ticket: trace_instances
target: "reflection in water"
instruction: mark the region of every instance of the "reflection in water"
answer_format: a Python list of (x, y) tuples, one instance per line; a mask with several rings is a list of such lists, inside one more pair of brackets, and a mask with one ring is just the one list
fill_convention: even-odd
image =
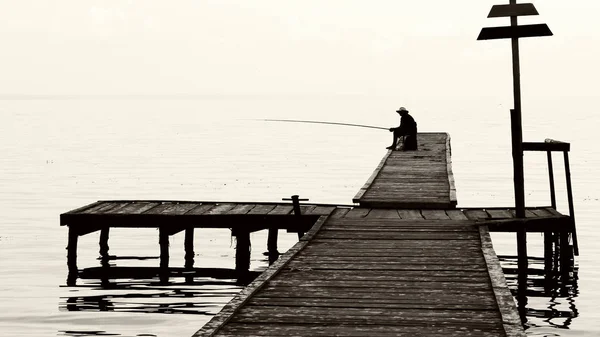
[(155, 267), (119, 267), (107, 265), (104, 260), (102, 267), (87, 268), (82, 270), (76, 275), (70, 274), (68, 280), (72, 289), (70, 296), (61, 298), (59, 309), (70, 311), (112, 311), (149, 313), (214, 315), (215, 308), (219, 308), (233, 297), (245, 286), (258, 276), (260, 272), (251, 271), (241, 274), (232, 269), (212, 268), (170, 268), (166, 269)]
[(527, 271), (527, 289), (520, 289), (518, 282), (519, 277), (517, 256), (498, 256), (500, 260), (508, 285), (517, 301), (520, 315), (525, 329), (540, 327), (550, 327), (562, 329), (568, 329), (574, 319), (578, 317), (579, 313), (576, 307), (576, 299), (579, 293), (578, 288), (578, 267), (570, 259), (570, 266), (564, 270), (560, 270), (560, 266), (557, 262), (557, 255), (550, 259), (529, 256), (529, 267)]

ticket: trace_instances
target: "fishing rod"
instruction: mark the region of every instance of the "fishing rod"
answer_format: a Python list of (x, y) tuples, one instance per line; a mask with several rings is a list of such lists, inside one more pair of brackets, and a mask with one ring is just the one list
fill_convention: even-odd
[(389, 130), (389, 128), (375, 126), (356, 124), (347, 123), (333, 122), (320, 121), (304, 120), (297, 120), (277, 119), (262, 119), (262, 121), (273, 122), (284, 122), (305, 123), (321, 124), (336, 125), (347, 126), (356, 127), (369, 128), (376, 129)]

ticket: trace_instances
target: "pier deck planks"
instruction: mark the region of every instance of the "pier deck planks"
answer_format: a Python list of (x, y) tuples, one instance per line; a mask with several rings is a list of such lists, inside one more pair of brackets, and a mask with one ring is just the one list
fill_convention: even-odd
[[(453, 336), (521, 336), (520, 332), (514, 334), (514, 317), (506, 317), (506, 308), (500, 308), (495, 292), (498, 282), (494, 282), (488, 270), (488, 259), (483, 252), (481, 234), (477, 220), (459, 219), (427, 219), (428, 212), (417, 217), (414, 211), (408, 219), (402, 219), (400, 210), (389, 209), (382, 213), (374, 209), (360, 217), (351, 216), (352, 210), (340, 217), (329, 217), (313, 236), (300, 242), (267, 273), (271, 276), (258, 279), (232, 301), (233, 305), (218, 314), (194, 336), (428, 336), (436, 335)], [(432, 218), (441, 217), (442, 211)]]
[(392, 208), (421, 209), (451, 209), (456, 207), (457, 202), (453, 176), (451, 168), (450, 149), (450, 136), (446, 133), (419, 133), (418, 137), (419, 147), (417, 151), (389, 151), (369, 179), (353, 199), (353, 201), (363, 207)]

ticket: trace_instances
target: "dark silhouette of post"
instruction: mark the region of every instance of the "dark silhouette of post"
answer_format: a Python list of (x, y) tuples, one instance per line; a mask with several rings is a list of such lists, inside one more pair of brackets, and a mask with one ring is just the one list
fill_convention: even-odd
[(194, 249), (194, 229), (195, 228), (192, 227), (185, 229), (184, 247), (185, 253), (185, 269), (189, 269), (193, 268), (194, 264), (194, 258), (195, 254)]
[[(292, 195), (291, 198), (284, 198), (281, 200), (288, 201), (292, 200), (293, 208), (295, 216), (299, 217), (303, 214), (301, 214), (300, 201), (307, 201), (310, 199), (300, 199), (298, 195)], [(298, 239), (301, 239), (304, 235), (305, 233), (301, 231), (298, 231)]]
[(251, 249), (250, 232), (246, 230), (237, 230), (234, 234), (236, 238), (236, 254), (235, 258), (236, 264), (236, 271), (239, 276), (243, 276), (248, 273), (250, 266), (251, 253)]
[(78, 238), (79, 234), (74, 227), (69, 227), (68, 237), (67, 254), (67, 262), (68, 270), (67, 285), (71, 286), (75, 284), (78, 276), (77, 259), (77, 250)]
[[(525, 218), (525, 198), (524, 187), (523, 154), (522, 119), (520, 73), (519, 44), (519, 37), (549, 36), (553, 34), (546, 24), (528, 25), (518, 25), (518, 16), (531, 15), (539, 15), (533, 4), (517, 4), (515, 0), (509, 0), (509, 5), (494, 5), (487, 17), (510, 17), (510, 26), (500, 27), (488, 27), (481, 30), (478, 40), (511, 38), (512, 56), (514, 108), (510, 111), (513, 166), (515, 205), (517, 218)], [(526, 229), (523, 224), (517, 231), (517, 246), (519, 275), (518, 284), (520, 292), (524, 293), (526, 289), (528, 262)]]
[(539, 15), (533, 4), (517, 4), (515, 0), (510, 0), (508, 5), (496, 5), (492, 7), (488, 17), (510, 17), (511, 25), (503, 27), (488, 27), (481, 30), (478, 40), (499, 39), (511, 38), (512, 45), (513, 86), (514, 102), (514, 109), (511, 110), (511, 126), (515, 200), (516, 216), (519, 218), (525, 218), (525, 206), (523, 168), (522, 121), (520, 72), (519, 45), (518, 39), (522, 37), (547, 36), (551, 36), (552, 33), (546, 24), (524, 25), (519, 26), (517, 20), (518, 16), (531, 15)]
[(109, 256), (109, 245), (108, 247), (109, 233), (110, 227), (106, 227), (101, 229), (99, 240), (99, 244), (100, 248), (99, 251), (101, 262), (103, 266), (108, 266)]

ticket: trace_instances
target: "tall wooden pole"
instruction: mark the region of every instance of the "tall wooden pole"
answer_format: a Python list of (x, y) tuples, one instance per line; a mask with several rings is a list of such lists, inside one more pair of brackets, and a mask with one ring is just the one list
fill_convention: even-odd
[[(511, 117), (512, 147), (514, 178), (515, 203), (516, 209), (516, 216), (519, 218), (525, 218), (525, 212), (524, 180), (523, 159), (522, 134), (521, 99), (520, 70), (519, 47), (518, 38), (514, 37), (511, 39), (512, 45), (513, 84), (514, 98), (514, 110)], [(510, 16), (511, 26), (518, 26), (517, 16)], [(516, 0), (510, 0), (510, 5), (516, 5)]]

